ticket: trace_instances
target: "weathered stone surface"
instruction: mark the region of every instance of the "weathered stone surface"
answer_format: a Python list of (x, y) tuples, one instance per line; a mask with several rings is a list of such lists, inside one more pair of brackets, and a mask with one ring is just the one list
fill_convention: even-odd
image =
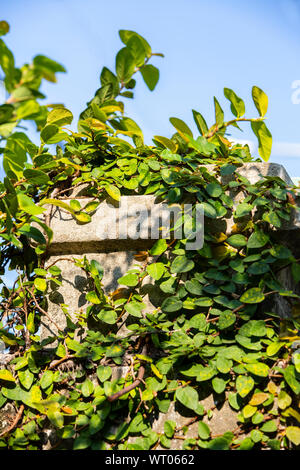
[(17, 413), (14, 407), (11, 403), (7, 403), (5, 406), (0, 409), (0, 435), (6, 432), (10, 427), (14, 421), (15, 418)]
[[(213, 413), (211, 419), (208, 419), (207, 414), (203, 417), (202, 421), (208, 425), (210, 429), (212, 438), (216, 435), (222, 434), (228, 431), (232, 431), (236, 429), (238, 425), (237, 417), (237, 413), (233, 411), (227, 401), (223, 402), (219, 404), (214, 401), (213, 395), (209, 395), (208, 397), (200, 401), (206, 411), (210, 409)], [(198, 439), (198, 422), (190, 424), (192, 418), (184, 416), (176, 410), (176, 405), (172, 402), (169, 409), (166, 414), (160, 414), (158, 418), (153, 422), (152, 429), (159, 433), (164, 433), (164, 425), (165, 421), (170, 420), (176, 422), (177, 428), (183, 428), (184, 426), (188, 426), (188, 430), (185, 435), (182, 431), (176, 432), (176, 435), (186, 438), (193, 438)], [(171, 439), (171, 450), (178, 450), (182, 449), (182, 439)], [(164, 449), (160, 446), (157, 446), (157, 450)]]
[[(112, 200), (102, 202), (93, 215), (91, 223), (81, 225), (69, 212), (57, 207), (53, 208), (51, 218), (51, 228), (55, 231), (49, 254), (56, 254), (127, 251), (138, 250), (148, 248), (153, 244), (153, 237), (149, 231), (157, 227), (159, 216), (156, 208), (162, 206), (153, 195), (138, 195), (136, 196), (122, 196), (120, 203)], [(238, 172), (253, 184), (265, 176), (278, 176), (292, 186), (293, 183), (282, 165), (271, 163), (258, 163), (250, 162), (239, 168)], [(293, 216), (292, 221), (283, 228), (286, 230), (300, 228), (299, 210)], [(224, 232), (229, 232), (234, 220), (220, 221), (224, 226), (219, 228)], [(231, 196), (236, 203), (240, 201), (243, 196), (242, 192), (230, 191)], [(231, 175), (220, 178), (221, 184), (227, 184), (233, 177)], [(81, 199), (82, 208), (92, 199)], [(135, 229), (137, 218), (140, 222), (139, 235)], [(207, 168), (212, 171), (215, 165), (208, 165)], [(145, 211), (141, 216), (139, 209)]]

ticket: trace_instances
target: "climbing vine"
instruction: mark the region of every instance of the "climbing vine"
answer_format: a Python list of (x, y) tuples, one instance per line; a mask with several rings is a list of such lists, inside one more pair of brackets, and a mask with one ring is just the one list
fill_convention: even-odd
[[(44, 97), (39, 88), (43, 80), (56, 81), (56, 74), (66, 72), (63, 66), (41, 54), (17, 69), (11, 50), (0, 39), (0, 61), (8, 98), (0, 107), (0, 134), (5, 175), (0, 187), (1, 275), (8, 269), (16, 271), (16, 280), (11, 288), (2, 280), (0, 311), (0, 339), (6, 351), (0, 357), (0, 447), (4, 449), (108, 449), (129, 450), (170, 448), (173, 441), (181, 441), (183, 449), (290, 449), (300, 445), (299, 382), (300, 371), (299, 336), (299, 298), (300, 265), (290, 245), (280, 243), (277, 233), (290, 221), (296, 209), (297, 187), (289, 187), (280, 177), (268, 176), (253, 184), (238, 172), (243, 164), (255, 161), (247, 145), (233, 144), (227, 131), (248, 122), (258, 140), (260, 157), (267, 162), (271, 151), (272, 137), (264, 121), (268, 105), (267, 95), (255, 85), (251, 94), (259, 116), (246, 118), (244, 101), (228, 88), (223, 89), (233, 116), (226, 121), (218, 100), (214, 98), (215, 122), (210, 128), (201, 114), (193, 109), (193, 117), (200, 135), (196, 138), (188, 125), (178, 118), (169, 119), (176, 131), (172, 137), (154, 136), (153, 145), (145, 145), (140, 127), (124, 113), (123, 97), (131, 100), (139, 73), (151, 92), (159, 80), (159, 71), (152, 63), (160, 53), (153, 53), (147, 41), (135, 32), (121, 30), (120, 37), (124, 47), (117, 53), (115, 73), (104, 67), (100, 76), (101, 85), (80, 116), (77, 133), (67, 127), (73, 120), (72, 112), (60, 104), (49, 106), (39, 104)], [(79, 223), (88, 225), (101, 202), (109, 197), (118, 202), (122, 195), (154, 195), (162, 202), (202, 206), (205, 218), (203, 248), (195, 250), (186, 250), (187, 239), (158, 239), (151, 248), (135, 253), (136, 265), (118, 280), (119, 288), (108, 294), (103, 289), (103, 268), (97, 261), (78, 256), (68, 260), (86, 273), (90, 288), (86, 295), (87, 309), (75, 312), (60, 304), (67, 319), (67, 328), (63, 330), (47, 313), (47, 297), (54, 286), (61, 286), (61, 271), (56, 262), (49, 264), (47, 257), (53, 236), (49, 207), (56, 206), (72, 215)], [(209, 427), (217, 408), (225, 403), (237, 413), (237, 426), (216, 436)], [(163, 432), (152, 428), (154, 418), (167, 412), (174, 403), (178, 411), (189, 419), (184, 427), (170, 419), (165, 420)], [(34, 121), (41, 138), (39, 147), (31, 142), (23, 127), (26, 120)], [(161, 303), (149, 310), (146, 303), (146, 280), (160, 295)], [(56, 333), (41, 340), (40, 325), (45, 318), (54, 325)], [(287, 290), (280, 280), (287, 269), (292, 273), (296, 291)], [(118, 379), (112, 377), (113, 367), (128, 365), (126, 375)], [(284, 318), (280, 318), (274, 306), (278, 298), (284, 299)], [(72, 195), (72, 191), (81, 187), (89, 201)], [(180, 224), (189, 226), (193, 213), (182, 216)], [(9, 25), (4, 20), (0, 24), (1, 36), (9, 32)], [(229, 233), (219, 227), (229, 219), (233, 220)], [(213, 395), (214, 403), (207, 407), (205, 398)]]

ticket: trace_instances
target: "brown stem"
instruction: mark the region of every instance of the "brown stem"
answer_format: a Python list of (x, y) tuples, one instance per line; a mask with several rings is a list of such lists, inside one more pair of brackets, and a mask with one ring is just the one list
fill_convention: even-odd
[(63, 362), (69, 359), (71, 359), (75, 357), (74, 355), (69, 354), (67, 355), (62, 358), (51, 362), (49, 367), (48, 370), (50, 370), (54, 368)]
[[(131, 384), (125, 387), (121, 390), (107, 397), (108, 402), (112, 402), (116, 400), (122, 396), (128, 393), (132, 390), (139, 386), (142, 381), (143, 383), (143, 379), (145, 372), (145, 367), (142, 363), (139, 369), (137, 379)], [(145, 343), (142, 350), (141, 354), (146, 356), (147, 352), (147, 344), (149, 340), (149, 336), (145, 338)]]
[(1, 437), (10, 432), (16, 427), (23, 413), (24, 409), (24, 405), (21, 405), (17, 413), (13, 422), (9, 427), (9, 428), (4, 431), (0, 434), (0, 438)]
[(37, 300), (35, 296), (31, 290), (29, 290), (26, 286), (26, 289), (33, 298), (36, 307), (42, 314), (46, 316), (51, 323), (56, 327), (58, 331), (62, 331), (62, 330), (57, 324), (43, 308), (39, 305)]

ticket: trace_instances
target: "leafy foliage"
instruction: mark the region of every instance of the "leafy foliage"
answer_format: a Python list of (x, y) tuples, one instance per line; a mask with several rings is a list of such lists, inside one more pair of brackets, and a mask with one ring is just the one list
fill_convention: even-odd
[[(283, 288), (278, 276), (282, 269), (291, 266), (295, 282), (299, 282), (299, 262), (288, 248), (276, 241), (275, 230), (289, 220), (294, 204), (295, 188), (289, 188), (280, 178), (269, 176), (254, 185), (239, 174), (239, 166), (253, 160), (247, 145), (231, 144), (226, 129), (248, 120), (259, 141), (260, 156), (267, 161), (271, 148), (271, 136), (263, 120), (267, 110), (268, 98), (258, 87), (253, 87), (252, 96), (260, 117), (246, 119), (244, 101), (228, 88), (223, 89), (234, 117), (226, 122), (219, 101), (214, 97), (215, 122), (210, 128), (201, 114), (193, 109), (193, 116), (200, 135), (196, 139), (187, 124), (175, 116), (170, 120), (176, 131), (172, 137), (154, 136), (152, 147), (145, 145), (140, 126), (124, 114), (123, 98), (132, 99), (136, 73), (140, 73), (151, 92), (159, 80), (159, 70), (148, 61), (163, 54), (153, 53), (147, 41), (135, 32), (122, 30), (119, 35), (124, 45), (116, 56), (115, 72), (103, 67), (100, 77), (100, 86), (81, 115), (76, 133), (66, 127), (73, 121), (72, 113), (61, 104), (46, 107), (38, 103), (44, 97), (39, 89), (43, 79), (55, 81), (57, 73), (66, 71), (63, 66), (44, 56), (36, 56), (31, 64), (16, 69), (13, 54), (1, 39), (0, 62), (9, 98), (0, 108), (0, 130), (5, 178), (0, 184), (1, 268), (17, 269), (18, 277), (11, 289), (3, 283), (0, 307), (0, 339), (10, 351), (10, 361), (0, 372), (0, 414), (8, 402), (17, 410), (15, 422), (0, 433), (0, 447), (37, 450), (43, 447), (44, 431), (51, 426), (56, 430), (57, 440), (53, 447), (60, 449), (154, 449), (159, 445), (169, 449), (173, 439), (182, 439), (184, 449), (278, 449), (299, 446), (299, 353), (293, 349), (299, 337), (299, 296)], [(86, 312), (69, 312), (66, 305), (60, 305), (67, 318), (67, 331), (62, 331), (54, 324), (56, 333), (41, 341), (39, 327), (47, 313), (47, 297), (53, 286), (61, 286), (61, 272), (55, 263), (47, 265), (47, 251), (53, 237), (47, 206), (54, 205), (68, 212), (80, 223), (89, 223), (100, 201), (108, 197), (118, 200), (128, 194), (153, 194), (168, 202), (203, 204), (206, 219), (204, 247), (200, 250), (186, 251), (186, 240), (158, 240), (151, 249), (137, 254), (135, 259), (143, 261), (119, 279), (120, 288), (107, 296), (102, 289), (103, 269), (96, 260), (74, 259), (73, 263), (84, 271), (92, 286), (85, 296), (89, 304)], [(205, 409), (201, 399), (211, 394), (238, 412), (238, 427), (218, 437), (212, 434), (209, 424), (215, 408)], [(194, 438), (185, 438), (188, 426), (180, 427), (173, 421), (166, 419), (162, 433), (153, 431), (150, 424), (154, 414), (167, 412), (172, 401), (191, 416), (190, 423), (198, 422)], [(149, 275), (164, 298), (162, 305), (151, 312), (146, 312), (142, 282)], [(267, 308), (268, 299), (277, 295), (286, 296), (291, 307), (284, 321)], [(34, 145), (22, 130), (22, 120), (34, 120), (41, 137), (40, 146)], [(94, 200), (84, 206), (80, 199), (62, 200), (65, 193), (82, 185), (87, 186), (87, 194)], [(122, 365), (125, 353), (131, 356), (130, 370), (124, 378), (112, 379), (112, 367)], [(226, 216), (235, 218), (231, 234), (220, 233), (209, 221), (220, 222)], [(242, 191), (244, 200), (234, 208), (229, 191)], [(120, 336), (116, 332), (125, 321), (128, 334)], [(3, 20), (0, 24), (1, 36), (10, 30)], [(73, 370), (63, 367), (66, 361), (72, 361)], [(86, 330), (86, 336), (78, 338), (77, 330)], [(59, 143), (54, 154), (49, 145)], [(224, 178), (229, 183), (219, 184), (219, 176)]]

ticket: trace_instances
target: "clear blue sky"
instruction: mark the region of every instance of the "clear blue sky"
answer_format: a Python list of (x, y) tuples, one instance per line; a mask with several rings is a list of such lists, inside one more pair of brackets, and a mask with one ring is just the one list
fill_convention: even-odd
[[(160, 68), (160, 80), (155, 91), (150, 93), (142, 81), (137, 85), (135, 101), (126, 100), (126, 112), (142, 126), (148, 144), (154, 134), (169, 136), (174, 131), (168, 120), (170, 116), (180, 117), (193, 126), (191, 108), (197, 109), (206, 116), (210, 123), (213, 118), (212, 96), (216, 95), (229, 113), (227, 101), (223, 96), (223, 86), (231, 88), (245, 100), (249, 115), (257, 115), (251, 100), (251, 88), (254, 84), (262, 88), (269, 96), (268, 125), (273, 135), (274, 146), (271, 161), (283, 163), (292, 177), (300, 176), (300, 104), (293, 104), (291, 98), (293, 92), (292, 83), (300, 78), (300, 0), (209, 0), (165, 0), (161, 1), (121, 0), (108, 1), (98, 0), (12, 0), (1, 3), (1, 16), (11, 24), (11, 33), (5, 38), (15, 54), (17, 65), (31, 60), (34, 55), (42, 53), (64, 64), (68, 73), (59, 75), (58, 84), (46, 84), (42, 89), (48, 95), (47, 102), (61, 102), (71, 109), (76, 117), (99, 86), (99, 74), (103, 65), (113, 68), (115, 54), (121, 46), (118, 34), (118, 29), (134, 29), (149, 41), (154, 51), (165, 53), (165, 59), (155, 58), (153, 63)], [(256, 141), (246, 125), (244, 133), (233, 133), (236, 138)]]

